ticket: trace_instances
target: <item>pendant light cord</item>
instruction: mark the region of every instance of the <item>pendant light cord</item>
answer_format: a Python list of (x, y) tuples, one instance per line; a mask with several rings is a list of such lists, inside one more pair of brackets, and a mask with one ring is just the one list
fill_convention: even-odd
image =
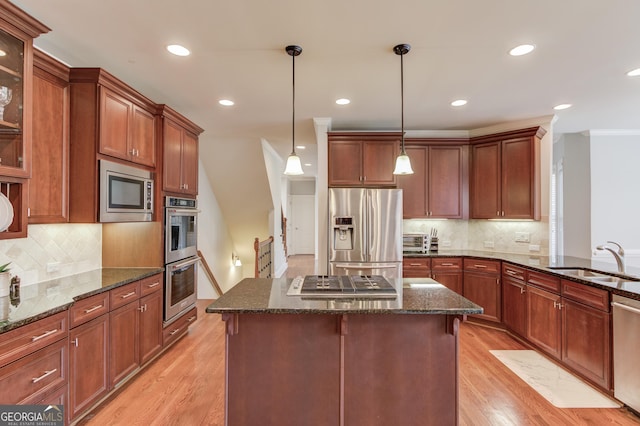
[(295, 57), (295, 53), (292, 57), (292, 71), (293, 69), (292, 76), (292, 154), (295, 155)]
[(403, 67), (403, 58), (404, 54), (400, 53), (401, 61), (401, 133), (402, 131), (401, 140), (401, 155), (406, 155), (404, 143), (404, 85), (403, 78), (404, 74)]

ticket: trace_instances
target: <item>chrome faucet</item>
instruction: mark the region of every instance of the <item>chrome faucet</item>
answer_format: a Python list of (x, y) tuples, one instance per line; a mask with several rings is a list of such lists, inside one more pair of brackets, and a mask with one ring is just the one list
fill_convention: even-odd
[(624, 274), (626, 271), (625, 265), (624, 250), (621, 245), (615, 242), (611, 241), (607, 241), (607, 243), (613, 244), (618, 247), (617, 251), (611, 248), (606, 245), (600, 245), (595, 248), (598, 250), (606, 250), (612, 253), (617, 263), (618, 268), (618, 272)]

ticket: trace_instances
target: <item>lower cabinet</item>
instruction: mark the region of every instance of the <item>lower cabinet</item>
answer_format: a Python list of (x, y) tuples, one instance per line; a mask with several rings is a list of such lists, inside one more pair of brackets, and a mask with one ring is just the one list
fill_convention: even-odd
[(526, 336), (527, 326), (526, 305), (527, 301), (526, 284), (520, 280), (509, 278), (503, 276), (502, 286), (503, 296), (502, 294), (503, 312), (503, 321), (507, 329), (521, 336)]
[(462, 294), (463, 290), (462, 258), (433, 258), (431, 268), (431, 277), (436, 281), (453, 291), (459, 294)]
[(88, 322), (70, 330), (69, 339), (70, 344), (69, 371), (70, 382), (69, 387), (69, 417), (71, 421), (101, 399), (109, 390), (109, 373), (108, 369), (109, 351), (109, 314), (104, 314)]
[(561, 359), (561, 343), (562, 313), (558, 306), (562, 306), (560, 296), (551, 292), (531, 286), (527, 286), (527, 316), (528, 324), (526, 337), (531, 342), (542, 349), (551, 356)]
[(494, 322), (501, 322), (502, 316), (502, 305), (501, 307), (502, 294), (500, 281), (500, 261), (496, 261), (476, 259), (464, 259), (463, 296), (482, 307), (485, 313), (471, 316)]
[(403, 270), (402, 276), (405, 278), (431, 278), (431, 258), (427, 257), (403, 257), (403, 262), (402, 266)]
[(168, 347), (176, 341), (181, 337), (187, 332), (188, 328), (197, 318), (197, 309), (194, 307), (178, 318), (173, 322), (163, 329), (163, 347)]
[(163, 302), (163, 291), (156, 291), (151, 294), (140, 299), (139, 324), (139, 337), (140, 365), (143, 366), (161, 352), (163, 347), (162, 332)]

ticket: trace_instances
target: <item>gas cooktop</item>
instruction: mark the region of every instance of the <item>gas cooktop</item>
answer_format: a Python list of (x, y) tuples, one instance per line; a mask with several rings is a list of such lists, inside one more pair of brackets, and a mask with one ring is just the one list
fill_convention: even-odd
[(377, 275), (336, 276), (316, 275), (308, 275), (303, 278), (301, 276), (294, 278), (287, 292), (288, 296), (300, 296), (312, 298), (358, 298), (362, 297), (373, 298), (396, 298), (396, 290), (385, 277)]

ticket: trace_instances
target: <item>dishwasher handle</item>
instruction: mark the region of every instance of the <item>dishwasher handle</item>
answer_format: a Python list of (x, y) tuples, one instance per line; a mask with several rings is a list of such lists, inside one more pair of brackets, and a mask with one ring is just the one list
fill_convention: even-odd
[(614, 307), (618, 307), (625, 310), (638, 314), (640, 314), (640, 309), (635, 308), (621, 303), (615, 302), (611, 302), (611, 305)]

